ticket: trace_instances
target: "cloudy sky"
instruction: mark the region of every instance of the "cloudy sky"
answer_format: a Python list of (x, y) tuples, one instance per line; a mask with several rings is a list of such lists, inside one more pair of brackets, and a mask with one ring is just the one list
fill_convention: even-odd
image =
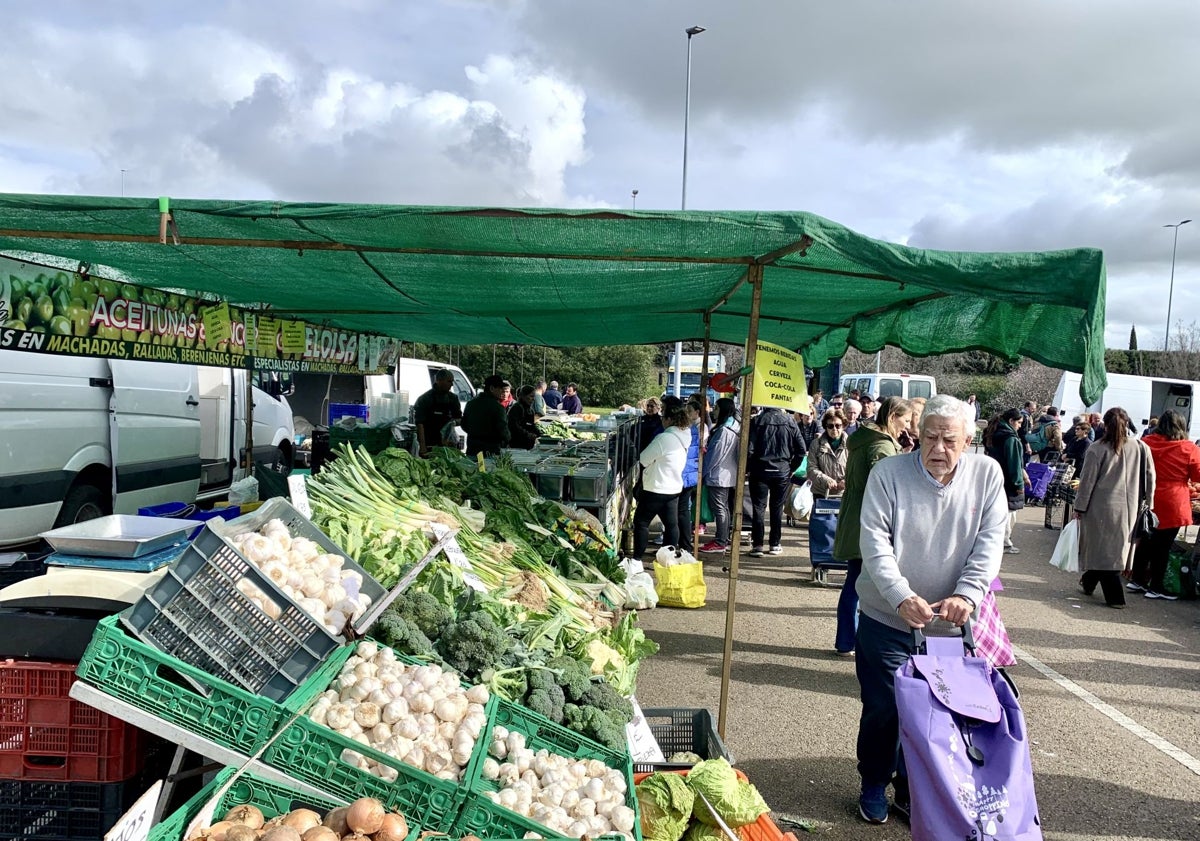
[(688, 25), (708, 27), (692, 41), (692, 106), (689, 140), (688, 209), (795, 209), (816, 212), (872, 236), (929, 248), (994, 251), (1094, 246), (1104, 249), (1108, 263), (1108, 345), (1123, 348), (1135, 323), (1142, 348), (1163, 346), (1173, 233), (1162, 225), (1197, 216), (1180, 229), (1172, 317), (1177, 328), (1200, 321), (1200, 9), (1195, 0), (1010, 0), (1006, 3), (760, 0), (603, 0), (208, 0), (198, 3), (0, 0), (6, 34), (0, 69), (0, 191), (16, 192), (463, 205), (629, 207), (636, 188), (638, 209), (679, 208)]

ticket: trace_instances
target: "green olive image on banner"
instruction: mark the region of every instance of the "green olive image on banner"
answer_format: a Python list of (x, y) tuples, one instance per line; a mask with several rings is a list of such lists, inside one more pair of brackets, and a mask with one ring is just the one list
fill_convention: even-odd
[(56, 315), (51, 320), (49, 324), (49, 332), (54, 335), (65, 336), (69, 336), (73, 335), (73, 326), (71, 320), (65, 316), (61, 315)]
[(23, 321), (16, 319), (10, 319), (4, 326), (9, 329), (21, 330), (23, 331), (27, 329), (26, 325)]
[(48, 324), (55, 314), (55, 307), (54, 302), (49, 295), (42, 295), (35, 301), (34, 308), (34, 320), (43, 324)]

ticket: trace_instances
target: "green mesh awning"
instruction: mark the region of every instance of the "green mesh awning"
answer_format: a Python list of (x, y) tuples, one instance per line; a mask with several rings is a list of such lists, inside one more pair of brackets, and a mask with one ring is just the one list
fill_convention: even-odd
[(869, 353), (891, 344), (917, 357), (979, 348), (1010, 359), (1025, 355), (1051, 366), (1082, 372), (1081, 397), (1090, 404), (1103, 388), (1105, 271), (1102, 253), (1094, 249), (1033, 253), (964, 253), (914, 249), (867, 238), (821, 217), (801, 212), (615, 212), (170, 200), (177, 237), (159, 242), (159, 200), (0, 194), (0, 250), (48, 254), (90, 264), (94, 275), (121, 274), (140, 284), (214, 295), (245, 306), (264, 305), (284, 314), (418, 342), (462, 344), (509, 343), (560, 346), (643, 344), (703, 338), (708, 313), (712, 340), (742, 344), (748, 335), (752, 288), (746, 281), (751, 264), (764, 266), (760, 339), (800, 350), (810, 366), (821, 366), (852, 346)]

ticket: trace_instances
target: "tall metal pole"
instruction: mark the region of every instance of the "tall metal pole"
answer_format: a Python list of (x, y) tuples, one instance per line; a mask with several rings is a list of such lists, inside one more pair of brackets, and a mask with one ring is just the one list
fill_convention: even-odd
[(1190, 222), (1190, 219), (1186, 219), (1174, 224), (1165, 225), (1162, 227), (1174, 228), (1174, 239), (1171, 266), (1166, 329), (1164, 339), (1164, 350), (1169, 350), (1169, 340), (1173, 292), (1173, 283), (1178, 237), (1178, 231), (1179, 227)]
[[(730, 546), (731, 552), (729, 567), (728, 586), (718, 719), (718, 733), (724, 738), (731, 675), (736, 588), (739, 567), (744, 490), (746, 481), (748, 450), (750, 435), (750, 413), (753, 402), (753, 374), (743, 377), (742, 412), (737, 477), (732, 501), (733, 511)], [(755, 365), (762, 297), (763, 267), (759, 263), (749, 266), (748, 281), (753, 288), (746, 351), (745, 366), (751, 369)]]
[[(681, 210), (686, 210), (687, 201), (688, 141), (690, 114), (691, 58), (693, 36), (697, 35), (705, 31), (705, 27), (691, 26), (685, 30), (687, 37), (687, 50), (685, 96), (685, 111), (683, 149), (681, 201)], [(674, 354), (674, 370), (673, 393), (676, 397), (681, 397), (682, 385), (682, 342), (675, 342)]]

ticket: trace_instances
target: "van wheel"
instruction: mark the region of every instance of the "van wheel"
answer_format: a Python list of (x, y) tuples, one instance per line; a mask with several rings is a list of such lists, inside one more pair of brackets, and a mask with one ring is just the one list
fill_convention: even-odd
[(64, 500), (55, 524), (55, 528), (70, 525), (104, 516), (108, 513), (108, 502), (99, 489), (92, 485), (83, 484), (73, 487), (68, 493)]
[(294, 467), (292, 454), (290, 450), (281, 446), (276, 449), (275, 457), (271, 466), (272, 471), (279, 473), (284, 476), (289, 476)]

